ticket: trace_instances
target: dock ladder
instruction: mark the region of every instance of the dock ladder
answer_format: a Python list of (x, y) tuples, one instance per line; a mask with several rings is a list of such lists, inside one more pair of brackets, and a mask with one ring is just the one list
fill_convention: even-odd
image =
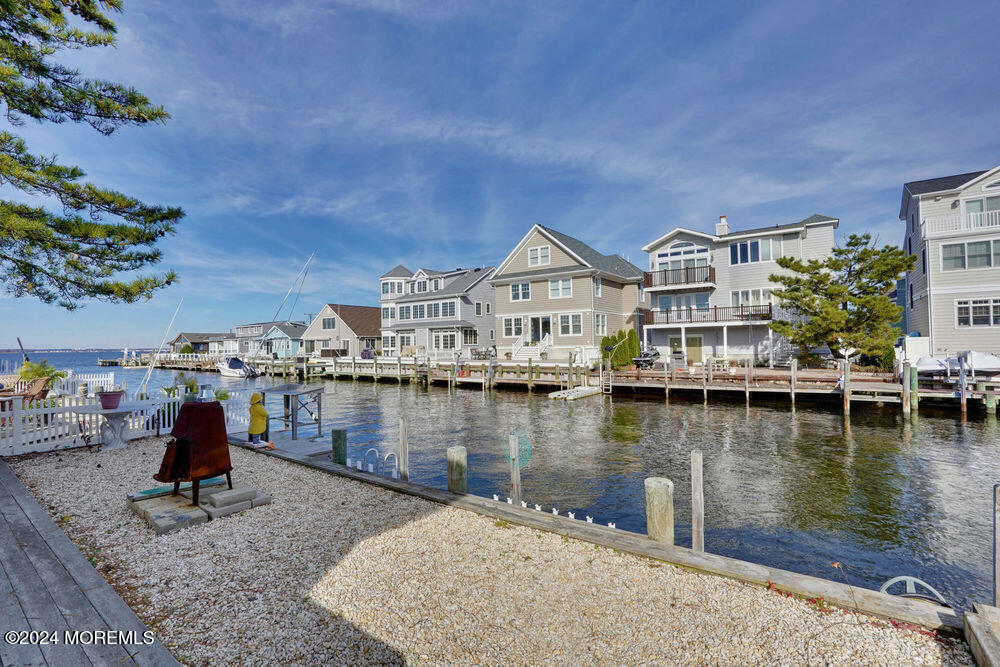
[(612, 394), (613, 371), (607, 370), (609, 371), (602, 370), (600, 379), (601, 383), (601, 387), (602, 393), (607, 394)]

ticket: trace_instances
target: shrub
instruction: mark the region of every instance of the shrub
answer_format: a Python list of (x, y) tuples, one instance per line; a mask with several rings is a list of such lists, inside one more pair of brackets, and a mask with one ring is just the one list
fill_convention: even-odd
[(41, 378), (48, 377), (49, 379), (47, 386), (51, 386), (53, 380), (58, 379), (65, 378), (67, 374), (63, 371), (59, 371), (52, 366), (43, 358), (41, 361), (37, 362), (24, 361), (19, 370), (21, 380), (29, 382)]
[(186, 344), (179, 350), (179, 354), (194, 354), (194, 349), (190, 344)]

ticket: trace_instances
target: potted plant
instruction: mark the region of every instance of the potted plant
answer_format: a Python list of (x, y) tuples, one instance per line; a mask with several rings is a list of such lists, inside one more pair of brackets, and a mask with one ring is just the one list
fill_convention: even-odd
[(197, 379), (193, 376), (187, 376), (183, 373), (179, 373), (176, 379), (184, 389), (183, 400), (184, 403), (196, 401), (199, 389)]
[(106, 391), (101, 388), (97, 393), (102, 409), (110, 410), (118, 408), (125, 393), (118, 385), (113, 385), (110, 390)]

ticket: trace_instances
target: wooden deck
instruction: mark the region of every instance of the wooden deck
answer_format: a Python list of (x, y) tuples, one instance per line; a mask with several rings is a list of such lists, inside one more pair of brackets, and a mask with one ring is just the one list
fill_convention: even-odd
[[(35, 631), (58, 634), (59, 643), (46, 645), (12, 645), (0, 638), (0, 665), (179, 665), (158, 640), (148, 645), (141, 645), (146, 626), (98, 573), (42, 508), (12, 472), (6, 463), (0, 460), (0, 631)], [(91, 641), (90, 645), (81, 643), (66, 644), (64, 632), (91, 632), (100, 630), (121, 633), (134, 632), (138, 645), (95, 642), (85, 635), (80, 641)]]

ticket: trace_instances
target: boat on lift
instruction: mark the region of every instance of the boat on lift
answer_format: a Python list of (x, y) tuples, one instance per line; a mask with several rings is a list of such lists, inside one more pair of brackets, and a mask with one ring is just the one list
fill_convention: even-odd
[(245, 362), (238, 357), (227, 357), (225, 360), (216, 364), (216, 368), (223, 377), (230, 377), (247, 379), (257, 377), (261, 374), (251, 363)]

